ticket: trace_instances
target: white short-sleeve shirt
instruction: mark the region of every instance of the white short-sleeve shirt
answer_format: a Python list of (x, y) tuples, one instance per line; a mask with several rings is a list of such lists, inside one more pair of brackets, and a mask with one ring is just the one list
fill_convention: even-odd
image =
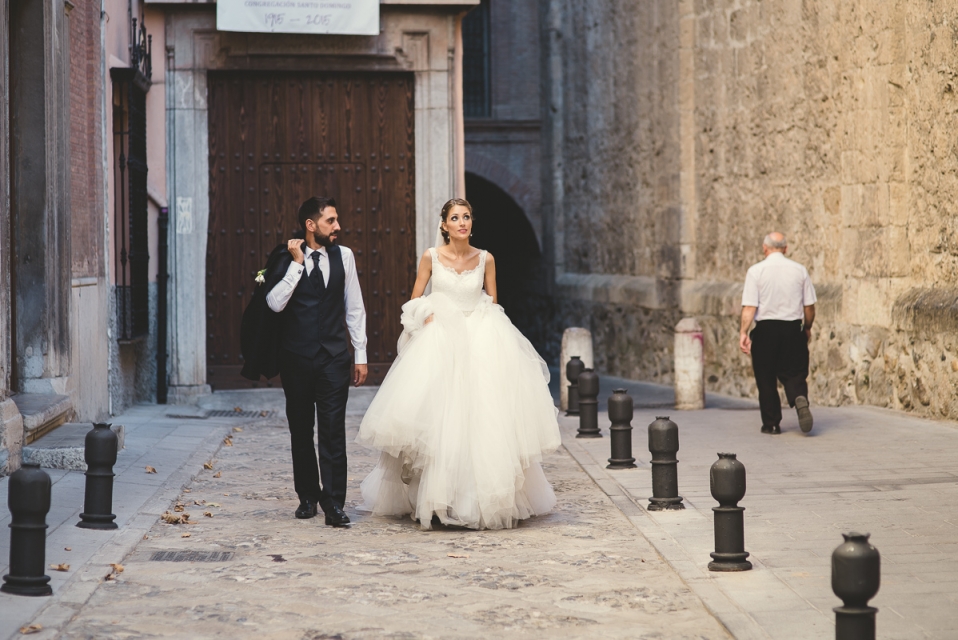
[(805, 266), (786, 258), (782, 252), (772, 252), (762, 261), (750, 267), (746, 275), (742, 301), (742, 306), (757, 307), (755, 321), (778, 320), (792, 321), (804, 318), (804, 307), (815, 304), (817, 299), (814, 287)]

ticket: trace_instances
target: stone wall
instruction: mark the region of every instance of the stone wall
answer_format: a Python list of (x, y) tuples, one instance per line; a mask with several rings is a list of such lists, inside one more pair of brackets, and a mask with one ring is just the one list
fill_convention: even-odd
[(553, 218), (555, 332), (572, 323), (593, 328), (597, 361), (607, 373), (667, 382), (671, 380), (671, 329), (681, 316), (695, 315), (705, 328), (708, 390), (754, 396), (750, 362), (737, 348), (740, 284), (749, 265), (761, 259), (761, 237), (774, 228), (789, 236), (789, 255), (807, 266), (821, 297), (812, 345), (812, 401), (825, 404), (865, 403), (958, 418), (958, 325), (954, 320), (958, 297), (958, 153), (953, 133), (958, 119), (957, 5), (919, 0), (764, 0), (609, 1), (556, 0), (545, 3), (563, 38), (547, 43), (545, 68), (555, 69), (546, 80), (554, 115), (543, 125), (560, 138), (544, 183), (561, 184), (546, 201), (545, 216)]

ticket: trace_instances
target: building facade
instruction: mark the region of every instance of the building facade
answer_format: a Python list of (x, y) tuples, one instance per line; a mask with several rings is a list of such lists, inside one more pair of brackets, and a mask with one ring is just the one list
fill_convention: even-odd
[(705, 329), (707, 389), (737, 395), (754, 396), (750, 362), (736, 347), (742, 283), (747, 266), (760, 260), (762, 236), (774, 229), (787, 234), (790, 255), (808, 267), (820, 297), (812, 341), (811, 400), (824, 404), (874, 404), (948, 418), (958, 417), (958, 308), (955, 191), (958, 186), (958, 159), (953, 138), (958, 60), (952, 32), (958, 9), (950, 3), (813, 0), (724, 0), (632, 1), (543, 0), (539, 2), (543, 67), (543, 219), (549, 229), (544, 246), (553, 276), (541, 302), (553, 321), (543, 345), (554, 359), (563, 326), (588, 326), (594, 334), (597, 365), (606, 373), (667, 383), (672, 381), (673, 328), (682, 317), (696, 316)]
[(293, 234), (298, 203), (312, 195), (331, 195), (339, 201), (346, 245), (354, 248), (370, 320), (371, 378), (382, 378), (394, 356), (400, 306), (412, 288), (418, 255), (433, 243), (440, 207), (448, 198), (465, 193), (461, 60), (461, 20), (479, 0), (381, 0), (380, 33), (374, 37), (227, 33), (216, 30), (216, 2), (12, 0), (0, 12), (0, 60), (4, 75), (0, 98), (0, 286), (0, 474), (19, 467), (22, 447), (67, 421), (103, 421), (137, 402), (190, 402), (213, 389), (251, 386), (240, 378), (239, 321), (269, 250)]

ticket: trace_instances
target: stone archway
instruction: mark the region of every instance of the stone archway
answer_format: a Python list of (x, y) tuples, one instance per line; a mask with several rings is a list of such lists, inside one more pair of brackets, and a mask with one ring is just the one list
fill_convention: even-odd
[(541, 290), (542, 266), (542, 257), (535, 232), (525, 212), (507, 192), (489, 180), (467, 171), (465, 178), (467, 198), (473, 206), (476, 216), (473, 244), (494, 254), (497, 268), (497, 283), (499, 302), (515, 325), (528, 336), (535, 333), (534, 314), (530, 314), (527, 303), (530, 293)]

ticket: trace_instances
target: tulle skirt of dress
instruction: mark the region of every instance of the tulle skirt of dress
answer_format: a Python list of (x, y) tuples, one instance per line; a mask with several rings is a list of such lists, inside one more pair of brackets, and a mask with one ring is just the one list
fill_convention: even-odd
[(400, 340), (399, 354), (364, 417), (357, 442), (381, 450), (380, 462), (360, 485), (366, 509), (377, 515), (410, 515), (428, 530), (434, 513), (443, 524), (493, 529), (514, 527), (519, 520), (550, 511), (557, 499), (540, 466), (542, 455), (555, 450), (560, 444), (555, 408), (547, 387), (549, 371), (529, 341), (513, 326), (500, 307), (486, 295), (471, 314), (463, 314), (441, 292), (404, 304), (403, 324), (406, 330)]

